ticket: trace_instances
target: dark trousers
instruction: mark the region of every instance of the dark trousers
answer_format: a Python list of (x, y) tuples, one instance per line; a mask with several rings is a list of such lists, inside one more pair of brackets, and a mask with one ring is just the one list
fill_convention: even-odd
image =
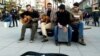
[(94, 18), (94, 25), (97, 26), (96, 22), (97, 24), (98, 22), (98, 27), (100, 23), (99, 22), (99, 18)]
[(25, 24), (22, 26), (21, 33), (21, 39), (24, 39), (25, 33), (27, 28), (30, 28), (31, 30), (31, 39), (29, 40), (34, 40), (35, 32), (36, 34), (37, 30), (38, 23), (32, 23), (30, 24)]
[(11, 17), (14, 19), (12, 19), (13, 23), (13, 27), (15, 27), (15, 23), (17, 27), (18, 26), (17, 17), (15, 16)]

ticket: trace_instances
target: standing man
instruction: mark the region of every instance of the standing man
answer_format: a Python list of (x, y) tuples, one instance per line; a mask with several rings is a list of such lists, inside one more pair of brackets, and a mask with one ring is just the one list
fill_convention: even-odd
[(14, 27), (15, 27), (15, 23), (17, 28), (18, 26), (17, 17), (18, 13), (17, 9), (14, 7), (13, 6), (10, 12), (12, 16), (13, 26)]
[(94, 25), (97, 26), (97, 22), (99, 27), (100, 26), (99, 23), (100, 25), (99, 18), (99, 11), (98, 7), (95, 7), (94, 11), (92, 12), (92, 16), (94, 21)]
[(35, 34), (37, 30), (38, 25), (39, 13), (33, 9), (32, 10), (32, 6), (30, 5), (26, 5), (27, 11), (25, 11), (25, 12), (21, 14), (22, 19), (21, 19), (23, 24), (21, 32), (21, 39), (20, 37), (19, 41), (23, 41), (24, 39), (26, 28), (30, 28), (31, 30), (31, 36), (30, 43), (32, 43), (34, 39)]
[(73, 6), (71, 13), (72, 11), (73, 18), (71, 19), (72, 23), (71, 24), (72, 28), (74, 31), (78, 31), (79, 35), (78, 33), (79, 38), (77, 39), (79, 39), (79, 43), (82, 45), (86, 45), (84, 41), (83, 30), (84, 26), (82, 21), (83, 19), (83, 13), (79, 8), (79, 3), (75, 3), (73, 4), (74, 8)]
[[(43, 15), (44, 17), (47, 16), (49, 18), (45, 18), (48, 20), (46, 21), (42, 20), (41, 23), (41, 31), (42, 29), (43, 38), (44, 38), (42, 42), (47, 42), (48, 40), (48, 38), (47, 31), (45, 30), (49, 29), (53, 29), (54, 21), (54, 16), (55, 14), (52, 8), (52, 4), (50, 3), (48, 3), (47, 5), (47, 9), (44, 13), (47, 15)], [(43, 18), (42, 17), (42, 19), (43, 19)]]

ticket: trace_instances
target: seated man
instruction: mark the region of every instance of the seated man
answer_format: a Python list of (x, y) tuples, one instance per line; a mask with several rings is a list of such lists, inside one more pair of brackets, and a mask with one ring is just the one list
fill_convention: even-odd
[(79, 34), (78, 35), (79, 39), (78, 37), (79, 40), (79, 43), (82, 45), (86, 45), (84, 41), (83, 30), (83, 23), (82, 22), (83, 18), (83, 14), (81, 10), (79, 10), (79, 4), (77, 3), (72, 4), (75, 6), (73, 7), (71, 13), (72, 11), (73, 18), (71, 19), (72, 23), (71, 24), (72, 28), (74, 31), (78, 31)]
[[(68, 32), (68, 46), (70, 46), (71, 42), (71, 36), (70, 31), (71, 33), (70, 20), (70, 13), (65, 9), (65, 5), (61, 4), (59, 7), (59, 11), (56, 12), (56, 16), (57, 20), (56, 19), (57, 23), (56, 21), (57, 25), (57, 27), (62, 29), (64, 31), (62, 32), (66, 32), (64, 33)], [(57, 30), (55, 34), (57, 34), (58, 30)], [(57, 37), (56, 36), (56, 38), (57, 38)]]
[(45, 15), (43, 15), (42, 20), (43, 18), (41, 25), (42, 32), (44, 39), (42, 42), (47, 42), (48, 41), (47, 36), (47, 31), (45, 30), (50, 29), (54, 28), (53, 27), (54, 22), (53, 24), (54, 18), (54, 16), (55, 14), (53, 10), (52, 9), (52, 4), (51, 3), (47, 3), (47, 8), (45, 12), (44, 11)]
[(42, 14), (41, 23), (41, 27), (42, 33), (44, 40), (41, 42), (47, 42), (48, 41), (48, 37), (47, 39), (48, 36), (47, 33), (47, 29), (52, 29), (51, 24), (49, 17), (45, 14), (43, 16)]
[(27, 11), (25, 11), (25, 12), (21, 14), (21, 18), (23, 18), (21, 20), (23, 24), (22, 26), (21, 35), (21, 39), (20, 37), (19, 41), (23, 41), (24, 39), (26, 28), (30, 28), (31, 30), (31, 36), (30, 43), (32, 43), (34, 39), (34, 36), (37, 31), (38, 22), (39, 14), (38, 12), (32, 9), (31, 5), (27, 5), (26, 8), (27, 6)]

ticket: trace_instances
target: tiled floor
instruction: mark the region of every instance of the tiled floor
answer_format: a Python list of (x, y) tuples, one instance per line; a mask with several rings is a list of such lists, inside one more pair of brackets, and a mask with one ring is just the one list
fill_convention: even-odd
[(43, 43), (42, 44), (41, 39), (42, 41), (41, 36), (37, 35), (36, 36), (34, 43), (29, 43), (30, 32), (29, 28), (26, 33), (25, 40), (23, 42), (19, 43), (18, 44), (18, 40), (20, 36), (21, 28), (21, 24), (19, 27), (9, 28), (5, 28), (4, 29), (3, 24), (4, 23), (0, 22), (0, 56), (19, 56), (25, 52), (30, 51), (32, 51), (44, 53), (61, 53), (66, 54), (70, 56), (100, 56), (100, 35), (99, 37), (100, 33), (100, 27), (92, 27), (92, 29), (86, 30), (85, 31), (85, 35), (84, 33), (86, 44), (87, 42), (87, 46), (81, 46), (80, 44), (76, 43), (72, 43), (72, 45), (70, 46), (64, 45), (66, 44), (62, 44), (59, 46), (57, 46), (54, 44), (53, 37), (50, 37), (50, 38), (49, 42), (45, 43)]

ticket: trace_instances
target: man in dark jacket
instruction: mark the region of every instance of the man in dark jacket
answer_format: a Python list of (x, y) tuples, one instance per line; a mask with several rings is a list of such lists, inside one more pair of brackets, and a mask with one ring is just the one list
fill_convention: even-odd
[(97, 26), (96, 22), (97, 24), (98, 22), (98, 27), (100, 23), (99, 20), (99, 10), (96, 6), (95, 9), (92, 13), (92, 15), (94, 22), (95, 26)]
[[(27, 7), (26, 5), (27, 11), (25, 11), (25, 12), (21, 14), (22, 20), (21, 18), (22, 22), (24, 20), (29, 22), (23, 24), (21, 34), (21, 39), (20, 37), (19, 41), (23, 41), (24, 39), (26, 28), (30, 28), (31, 30), (31, 36), (30, 43), (32, 43), (34, 39), (35, 34), (37, 30), (38, 24), (39, 13), (36, 11), (32, 9), (31, 5), (27, 5)], [(24, 19), (28, 19), (25, 17), (29, 17), (30, 18), (29, 21)]]
[[(64, 32), (68, 32), (66, 31), (70, 32), (70, 27), (69, 29), (70, 21), (70, 13), (66, 10), (65, 9), (65, 5), (61, 4), (59, 7), (59, 11), (56, 13), (57, 19), (57, 26), (62, 29), (63, 29)], [(70, 45), (71, 41), (71, 37), (69, 33), (68, 35), (68, 45)]]
[(18, 12), (16, 8), (14, 7), (13, 7), (10, 12), (12, 16), (13, 26), (14, 27), (15, 27), (15, 23), (16, 23), (16, 27), (18, 27), (17, 16)]
[(65, 5), (61, 4), (59, 7), (59, 11), (55, 14), (57, 14), (57, 22), (59, 27), (62, 28), (63, 28), (64, 31), (68, 31), (67, 30), (66, 26), (70, 23), (70, 13), (66, 10), (65, 9)]

